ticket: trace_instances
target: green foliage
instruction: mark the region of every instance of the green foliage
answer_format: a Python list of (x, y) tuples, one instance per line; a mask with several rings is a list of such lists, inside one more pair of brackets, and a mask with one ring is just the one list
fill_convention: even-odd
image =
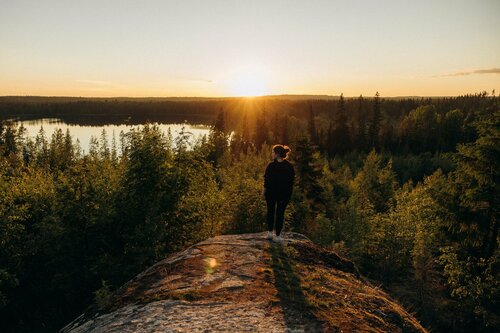
[(474, 317), (478, 322), (476, 324), (478, 329), (485, 328), (492, 329), (496, 329), (495, 325), (500, 296), (500, 286), (498, 280), (498, 267), (500, 263), (498, 251), (488, 258), (476, 258), (469, 255), (464, 261), (457, 253), (455, 247), (450, 246), (441, 248), (442, 253), (439, 258), (439, 262), (443, 267), (444, 274), (447, 279), (447, 283), (451, 290), (451, 296), (460, 300), (460, 308), (467, 313), (473, 312)]
[(464, 209), (458, 217), (460, 225), (457, 232), (462, 234), (467, 246), (473, 247), (482, 252), (482, 256), (491, 257), (498, 246), (498, 232), (500, 221), (500, 116), (500, 110), (497, 110), (489, 116), (477, 122), (476, 127), (479, 137), (475, 142), (459, 145), (455, 157), (457, 169), (450, 175), (460, 194), (459, 205)]
[(125, 172), (119, 186), (117, 197), (117, 213), (126, 218), (118, 218), (114, 225), (115, 231), (119, 236), (119, 243), (125, 257), (120, 258), (131, 273), (136, 270), (138, 266), (151, 263), (165, 253), (164, 237), (166, 232), (162, 225), (162, 215), (166, 211), (171, 210), (179, 194), (175, 189), (177, 183), (183, 187), (184, 177), (179, 177), (175, 169), (173, 175), (169, 177), (168, 170), (173, 167), (172, 153), (166, 139), (156, 125), (146, 125), (140, 130), (133, 130), (128, 133), (128, 149), (125, 162)]
[[(57, 130), (48, 143), (42, 130), (38, 137), (38, 144), (30, 145), (29, 139), (24, 142), (33, 158), (13, 163), (16, 157), (12, 154), (0, 161), (0, 295), (3, 308), (0, 314), (2, 325), (6, 330), (33, 331), (46, 327), (49, 331), (59, 327), (83, 310), (84, 306), (97, 299), (100, 304), (111, 290), (107, 284), (120, 285), (152, 263), (189, 244), (220, 233), (229, 219), (223, 207), (228, 201), (218, 187), (215, 171), (206, 159), (205, 146), (201, 145), (189, 151), (182, 137), (174, 149), (171, 141), (154, 125), (147, 124), (141, 128), (135, 128), (122, 136), (124, 155), (114, 157), (104, 132), (86, 156), (78, 155), (78, 145), (69, 145), (70, 137)], [(65, 163), (61, 163), (62, 158), (68, 158)], [(103, 279), (107, 285), (101, 285)]]
[(179, 198), (168, 223), (173, 226), (181, 226), (181, 229), (168, 229), (168, 233), (176, 236), (176, 238), (185, 240), (185, 242), (198, 242), (207, 238), (212, 237), (221, 233), (226, 223), (227, 217), (226, 202), (224, 193), (220, 191), (216, 179), (215, 171), (207, 161), (193, 159), (189, 162), (185, 161), (182, 169), (184, 174), (179, 177), (190, 176), (185, 179), (183, 193)]
[[(223, 233), (259, 232), (265, 229), (265, 201), (261, 194), (265, 166), (271, 159), (271, 138), (288, 141), (292, 149), (291, 159), (297, 174), (293, 195), (285, 214), (285, 229), (304, 233), (317, 243), (350, 256), (370, 278), (383, 282), (385, 286), (404, 285), (400, 298), (412, 306), (425, 323), (444, 331), (484, 331), (496, 329), (499, 293), (498, 280), (498, 237), (500, 117), (495, 99), (482, 94), (453, 99), (421, 100), (344, 99), (331, 102), (299, 103), (279, 109), (280, 102), (270, 100), (262, 112), (241, 122), (241, 133), (235, 132), (230, 143), (228, 134), (234, 121), (230, 110), (222, 112), (219, 104), (212, 114), (219, 112), (209, 136), (191, 145), (185, 128), (174, 140), (169, 132), (165, 136), (156, 125), (146, 124), (112, 138), (110, 146), (107, 132), (92, 140), (89, 152), (84, 154), (68, 132), (45, 133), (42, 127), (35, 138), (27, 137), (24, 129), (1, 123), (0, 129), (0, 330), (24, 332), (57, 330), (80, 313), (92, 301), (102, 308), (108, 304), (113, 289), (169, 254), (208, 237)], [(256, 126), (252, 137), (249, 124), (254, 121)], [(333, 142), (340, 150), (328, 150)], [(331, 109), (340, 111), (332, 118)]]
[(313, 225), (315, 226), (314, 230), (311, 230), (311, 238), (318, 244), (324, 246), (328, 246), (332, 244), (333, 235), (335, 234), (335, 226), (329, 218), (325, 217), (323, 213), (318, 213), (314, 220)]
[(380, 94), (376, 92), (373, 103), (373, 110), (372, 117), (369, 124), (368, 131), (368, 135), (370, 142), (372, 148), (376, 148), (379, 147), (379, 134), (382, 120)]
[[(260, 165), (264, 171), (265, 167), (265, 159), (261, 158), (257, 155), (250, 154), (241, 156), (239, 160), (225, 170), (220, 170), (222, 177), (222, 188), (224, 197), (231, 199), (224, 202), (228, 205), (225, 205), (220, 208), (225, 209), (230, 218), (226, 225), (225, 233), (236, 233), (259, 232), (265, 227), (265, 201), (261, 195), (263, 179), (263, 173), (259, 172), (258, 166)], [(265, 147), (262, 151), (266, 151)]]
[[(439, 258), (452, 296), (460, 300), (463, 311), (474, 314), (471, 320), (476, 328), (485, 327), (494, 324), (497, 320), (495, 312), (498, 306), (497, 301), (500, 295), (498, 269), (499, 265), (498, 232), (499, 226), (500, 136), (500, 111), (498, 109), (474, 123), (480, 136), (472, 143), (457, 146), (457, 153), (454, 157), (457, 167), (449, 176), (449, 182), (437, 196), (443, 209), (449, 216), (447, 226), (450, 232), (447, 236), (448, 242), (442, 248), (442, 253)], [(473, 319), (478, 320), (475, 324)]]
[(229, 133), (226, 128), (225, 121), (225, 114), (223, 110), (221, 110), (217, 117), (215, 122), (211, 129), (208, 140), (209, 149), (208, 158), (211, 163), (215, 166), (220, 166), (220, 160), (228, 148)]
[(94, 300), (98, 308), (98, 309), (103, 310), (107, 308), (110, 304), (112, 292), (110, 287), (107, 283), (106, 281), (102, 280), (101, 283), (101, 287), (97, 290), (94, 293)]
[(296, 165), (298, 177), (298, 186), (301, 192), (309, 200), (314, 204), (318, 205), (322, 203), (322, 197), (323, 191), (322, 184), (320, 183), (322, 172), (322, 163), (320, 155), (317, 148), (308, 136), (303, 136), (296, 141), (295, 148), (294, 161)]
[(347, 118), (344, 99), (343, 94), (341, 94), (339, 102), (338, 112), (337, 113), (334, 121), (330, 123), (327, 135), (326, 151), (331, 158), (336, 154), (340, 154), (342, 155), (348, 152), (352, 149), (350, 141), (351, 141), (350, 137), (349, 128), (347, 122)]
[(446, 181), (446, 178), (439, 169), (432, 175), (426, 178), (424, 184), (418, 184), (408, 197), (408, 202), (398, 202), (398, 206), (403, 208), (407, 207), (404, 213), (406, 218), (413, 222), (415, 226), (413, 245), (411, 252), (412, 260), (412, 264), (416, 281), (420, 283), (421, 288), (424, 288), (426, 283), (431, 282), (431, 276), (436, 270), (435, 261), (438, 251), (439, 244), (443, 242), (443, 232), (446, 216), (441, 210), (438, 202), (434, 199), (432, 194), (434, 190), (439, 190)]
[(439, 171), (426, 179), (425, 183), (419, 183), (415, 188), (408, 183), (395, 194), (395, 202), (388, 212), (376, 214), (370, 221), (370, 230), (365, 241), (370, 266), (374, 264), (383, 280), (397, 280), (413, 271), (415, 281), (419, 282), (422, 286), (430, 280), (430, 276), (434, 270), (434, 262), (437, 250), (439, 231), (443, 224), (438, 205), (430, 194), (431, 188), (444, 179), (442, 173)]
[(260, 116), (256, 118), (254, 135), (254, 139), (255, 145), (258, 150), (262, 149), (263, 144), (268, 143), (269, 145), (269, 128), (265, 110), (262, 110)]
[(412, 148), (413, 151), (421, 152), (430, 151), (435, 144), (438, 137), (438, 133), (440, 118), (434, 105), (426, 105), (424, 106), (420, 106), (416, 109), (412, 111), (403, 119), (399, 128), (401, 139), (407, 145)]
[(389, 161), (385, 167), (382, 167), (380, 157), (373, 149), (368, 155), (361, 171), (355, 177), (351, 185), (353, 194), (355, 197), (359, 205), (365, 208), (372, 209), (376, 212), (384, 212), (389, 208), (397, 185), (395, 174), (392, 170), (392, 161)]

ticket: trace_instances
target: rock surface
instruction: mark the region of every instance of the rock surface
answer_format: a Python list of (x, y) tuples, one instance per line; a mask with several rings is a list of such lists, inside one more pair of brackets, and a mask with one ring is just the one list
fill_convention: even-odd
[(125, 284), (112, 295), (106, 304), (99, 309), (95, 305), (60, 331), (63, 332), (270, 332), (426, 332), (418, 321), (385, 293), (371, 285), (361, 277), (353, 263), (316, 245), (299, 233), (284, 233), (285, 244), (275, 243), (265, 238), (265, 233), (217, 236), (196, 244), (157, 263)]

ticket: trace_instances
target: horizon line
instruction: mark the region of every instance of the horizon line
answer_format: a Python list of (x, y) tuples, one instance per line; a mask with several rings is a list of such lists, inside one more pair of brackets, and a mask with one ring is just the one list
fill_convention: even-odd
[[(0, 98), (68, 98), (91, 99), (148, 99), (184, 99), (188, 98), (201, 99), (234, 99), (239, 98), (250, 99), (257, 98), (290, 97), (313, 97), (336, 98), (340, 98), (341, 95), (317, 94), (285, 94), (255, 95), (257, 96), (200, 96), (196, 95), (190, 96), (88, 96), (66, 95), (0, 95)], [(486, 92), (488, 97), (496, 97), (486, 91), (482, 91), (480, 92), (452, 95), (398, 95), (386, 96), (380, 94), (380, 98), (424, 98), (428, 97), (439, 98), (457, 97), (469, 95), (480, 94)], [(364, 95), (346, 96), (342, 94), (343, 98), (358, 98), (361, 96), (364, 98), (371, 98), (375, 97), (375, 94), (371, 95)], [(495, 92), (495, 89), (491, 90)]]

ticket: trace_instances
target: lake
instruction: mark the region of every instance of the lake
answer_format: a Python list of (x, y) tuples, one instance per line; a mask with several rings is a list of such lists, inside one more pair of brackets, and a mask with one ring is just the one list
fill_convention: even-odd
[[(22, 120), (14, 121), (15, 126), (18, 127), (22, 124), (26, 128), (28, 136), (32, 138), (36, 137), (42, 127), (45, 132), (45, 136), (49, 141), (55, 129), (60, 129), (65, 133), (68, 128), (75, 143), (78, 138), (83, 151), (88, 152), (90, 141), (92, 137), (100, 138), (103, 130), (105, 130), (110, 144), (114, 134), (119, 145), (119, 135), (122, 130), (125, 133), (133, 128), (143, 127), (140, 125), (118, 124), (109, 124), (97, 126), (83, 125), (74, 124), (74, 123), (69, 124), (57, 118), (45, 118), (33, 120)], [(192, 133), (189, 142), (194, 143), (197, 139), (209, 134), (210, 126), (205, 124), (171, 123), (156, 123), (166, 136), (169, 128), (174, 139), (178, 136), (183, 126), (185, 131)]]

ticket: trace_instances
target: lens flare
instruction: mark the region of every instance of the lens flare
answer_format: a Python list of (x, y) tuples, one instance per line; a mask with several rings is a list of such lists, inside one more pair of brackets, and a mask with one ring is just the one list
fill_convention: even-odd
[(215, 258), (214, 258), (209, 257), (204, 259), (205, 263), (205, 270), (207, 274), (210, 274), (214, 272), (214, 270), (219, 264)]

